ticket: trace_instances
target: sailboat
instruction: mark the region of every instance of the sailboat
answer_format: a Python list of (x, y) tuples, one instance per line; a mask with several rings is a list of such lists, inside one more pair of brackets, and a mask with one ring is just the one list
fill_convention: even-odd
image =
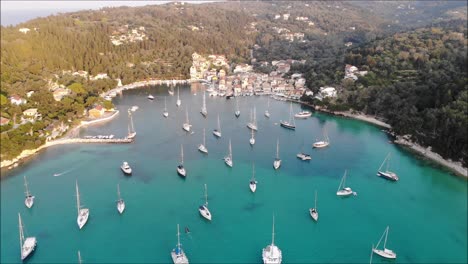
[(34, 202), (35, 196), (31, 195), (31, 193), (29, 191), (27, 182), (26, 177), (25, 175), (24, 177), (25, 193), (26, 194), (25, 203), (25, 204), (27, 208), (31, 208), (33, 206)]
[(203, 144), (200, 144), (198, 148), (199, 151), (203, 153), (208, 154), (208, 151), (206, 147), (205, 132), (205, 127), (203, 130)]
[(279, 169), (279, 168), (281, 165), (281, 159), (279, 157), (279, 139), (277, 139), (277, 146), (276, 157), (274, 161), (273, 166), (275, 170)]
[(35, 249), (37, 242), (36, 237), (26, 237), (26, 239), (25, 240), (22, 220), (20, 214), (21, 213), (18, 213), (19, 225), (19, 233), (20, 243), (21, 259), (22, 261), (26, 259)]
[(184, 125), (182, 126), (185, 131), (190, 132), (191, 126), (193, 125), (190, 125), (188, 115), (188, 111), (186, 107), (186, 122), (182, 124)]
[(311, 160), (311, 156), (309, 154), (305, 153), (304, 154), (303, 147), (304, 143), (302, 141), (301, 153), (297, 154), (297, 158), (301, 159), (303, 161)]
[(130, 110), (129, 112), (128, 110), (129, 119), (128, 130), (128, 134), (127, 138), (131, 139), (135, 137), (136, 136), (136, 132), (134, 128), (132, 115)]
[(311, 216), (313, 220), (318, 221), (318, 217), (319, 217), (317, 209), (317, 191), (315, 191), (315, 201), (314, 208), (310, 208), (309, 211)]
[(203, 98), (203, 106), (202, 106), (200, 114), (201, 113), (205, 118), (207, 115), (206, 100), (205, 96), (205, 92), (204, 91)]
[(203, 205), (199, 206), (199, 211), (202, 216), (208, 220), (210, 220), (211, 222), (212, 216), (207, 206), (208, 206), (207, 197), (207, 186), (205, 183), (205, 203)]
[(265, 114), (264, 112), (265, 117), (270, 118), (269, 108), (270, 104), (270, 99), (268, 96), (267, 109), (266, 111), (265, 109)]
[(253, 130), (257, 131), (258, 127), (257, 128), (256, 115), (256, 109), (254, 106), (253, 113), (253, 117), (251, 121), (247, 125), (247, 127)]
[(322, 148), (326, 147), (330, 144), (328, 135), (327, 134), (326, 130), (325, 128), (323, 133), (324, 135), (324, 139), (322, 141), (318, 141), (314, 143), (313, 142), (313, 147), (316, 148)]
[(177, 235), (178, 241), (176, 247), (171, 252), (171, 256), (174, 264), (188, 264), (189, 262), (187, 257), (181, 246), (180, 241), (180, 235), (179, 228), (179, 224), (177, 224)]
[(240, 116), (240, 112), (238, 102), (237, 96), (236, 98), (236, 107), (235, 116), (238, 118)]
[(150, 94), (149, 94), (147, 98), (150, 100), (154, 100), (154, 96)]
[(180, 176), (185, 177), (186, 177), (186, 171), (183, 164), (183, 145), (181, 145), (181, 159), (180, 163), (177, 167), (177, 172)]
[(168, 91), (169, 95), (173, 96), (174, 94), (174, 90), (173, 92), (172, 88), (168, 89)]
[(78, 184), (76, 180), (76, 188), (77, 204), (77, 208), (78, 214), (77, 219), (77, 223), (80, 229), (87, 223), (89, 216), (89, 209), (87, 208), (81, 208), (79, 191)]
[(252, 178), (249, 183), (250, 190), (254, 193), (255, 193), (256, 189), (257, 181), (255, 179), (255, 171), (254, 162), (252, 165), (253, 170), (252, 174)]
[(272, 238), (272, 243), (264, 248), (262, 251), (262, 255), (263, 263), (266, 264), (280, 264), (282, 261), (282, 253), (280, 249), (274, 244), (274, 238), (275, 234), (274, 229), (274, 215), (273, 218)]
[(80, 251), (78, 251), (78, 263), (81, 264), (82, 264), (82, 261)]
[[(390, 259), (396, 259), (397, 256), (396, 253), (391, 250), (386, 248), (386, 244), (389, 230), (389, 226), (387, 226), (383, 234), (377, 244), (375, 248), (373, 247), (372, 251), (382, 257)], [(384, 245), (383, 246), (383, 250), (378, 249), (379, 245), (380, 244), (382, 239), (385, 235)]]
[(338, 196), (348, 196), (352, 194), (356, 195), (356, 193), (352, 191), (353, 190), (349, 187), (346, 187), (346, 182), (347, 170), (345, 170), (345, 172), (342, 178), (336, 194)]
[(229, 143), (229, 151), (228, 156), (224, 157), (224, 160), (227, 166), (228, 165), (229, 167), (233, 167), (232, 153), (231, 140), (230, 138)]
[(213, 133), (216, 137), (220, 138), (222, 134), (221, 135), (221, 131), (220, 122), (219, 115), (218, 113), (217, 125), (218, 123), (217, 129), (215, 129), (214, 128)]
[(125, 203), (123, 199), (121, 198), (120, 191), (120, 187), (118, 183), (117, 188), (118, 199), (117, 202), (117, 209), (120, 214), (122, 214), (125, 209)]
[(163, 116), (167, 118), (169, 115), (168, 110), (167, 112), (166, 97), (164, 97), (164, 107)]
[(292, 103), (291, 101), (290, 106), (289, 121), (280, 121), (280, 125), (285, 128), (293, 130), (295, 130), (295, 121), (293, 117), (292, 119)]
[(254, 130), (251, 130), (251, 137), (249, 141), (250, 145), (252, 145), (252, 147), (255, 143), (254, 132), (255, 134)]
[[(384, 160), (378, 170), (377, 175), (386, 179), (394, 181), (398, 181), (399, 179), (399, 178), (396, 173), (389, 171), (390, 155), (390, 153), (389, 153)], [(382, 171), (382, 166), (383, 168), (384, 164), (386, 164), (386, 168), (385, 171)]]
[(176, 105), (178, 108), (181, 104), (181, 101), (179, 95), (179, 87), (177, 87), (177, 96)]

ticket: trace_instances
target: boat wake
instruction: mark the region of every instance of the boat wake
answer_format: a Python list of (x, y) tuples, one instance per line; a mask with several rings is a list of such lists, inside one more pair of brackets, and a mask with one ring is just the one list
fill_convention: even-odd
[(58, 177), (68, 173), (72, 171), (74, 169), (69, 169), (71, 170), (67, 170), (63, 172), (58, 173), (54, 173), (53, 175), (54, 177)]

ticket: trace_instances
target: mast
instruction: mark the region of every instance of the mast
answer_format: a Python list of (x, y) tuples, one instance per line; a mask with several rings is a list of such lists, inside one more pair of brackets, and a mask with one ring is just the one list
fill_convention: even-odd
[(166, 98), (165, 96), (164, 99), (165, 105), (164, 110), (167, 111)]
[(272, 244), (270, 245), (274, 245), (274, 238), (275, 234), (274, 230), (276, 229), (274, 229), (275, 223), (275, 219), (273, 214), (273, 220), (272, 235)]
[(24, 181), (26, 197), (29, 197), (30, 195), (27, 182), (26, 177), (25, 175), (24, 177)]
[(386, 247), (387, 238), (388, 236), (389, 226), (387, 226), (385, 233), (384, 247), (383, 247), (385, 251)]
[(23, 230), (22, 221), (20, 214), (21, 213), (18, 213), (19, 223), (19, 229), (20, 245), (20, 249), (22, 253), (22, 249), (24, 238), (24, 234)]
[(206, 101), (205, 96), (205, 92), (204, 90), (203, 99), (203, 110), (207, 111), (206, 110)]
[(388, 170), (389, 168), (390, 158), (390, 154), (389, 152), (387, 161), (386, 166), (386, 172), (390, 171)]
[(76, 182), (76, 188), (77, 204), (77, 209), (79, 215), (80, 212), (80, 199), (78, 186), (77, 179)]
[[(385, 158), (378, 170), (380, 171), (387, 160), (390, 154), (390, 152)], [(387, 172), (388, 170), (388, 164), (387, 166)]]
[(232, 161), (232, 151), (231, 142), (231, 138), (229, 141), (229, 156)]
[(219, 113), (218, 116), (218, 131), (221, 132), (220, 126)]
[(253, 170), (252, 177), (252, 181), (255, 181), (255, 166), (253, 162), (252, 165)]
[(253, 123), (256, 127), (256, 108), (254, 105), (253, 116)]
[(80, 251), (78, 251), (78, 260), (79, 264), (83, 263), (82, 262)]
[(315, 203), (314, 207), (317, 211), (317, 205), (316, 207), (317, 201), (317, 191), (315, 191)]
[(276, 158), (279, 159), (279, 139), (277, 139), (277, 149)]
[(370, 257), (370, 262), (368, 263), (372, 264), (372, 259), (374, 246), (372, 243), (372, 247)]
[(178, 240), (177, 245), (178, 251), (176, 252), (180, 253), (181, 244), (180, 243), (180, 235), (179, 228), (179, 224), (177, 224), (177, 236)]
[(121, 200), (120, 189), (119, 184), (117, 185), (118, 195), (118, 200), (120, 201)]
[(179, 86), (178, 88), (177, 91), (178, 89), (177, 96), (177, 100), (180, 100), (179, 95)]
[(183, 146), (181, 143), (181, 163), (183, 166)]
[(252, 129), (251, 131), (252, 139), (254, 139), (254, 130)]
[(239, 108), (237, 96), (236, 97), (236, 111), (239, 111)]
[(186, 107), (186, 122), (189, 126), (189, 124), (188, 111)]
[(204, 187), (205, 185), (205, 206), (209, 205), (208, 204), (207, 199), (207, 186), (205, 183)]
[(205, 141), (205, 127), (203, 130), (203, 144), (205, 147), (206, 142)]
[(338, 189), (337, 191), (339, 191), (342, 186), (342, 184), (344, 188), (346, 175), (347, 174), (347, 170), (345, 170), (344, 176), (343, 176)]

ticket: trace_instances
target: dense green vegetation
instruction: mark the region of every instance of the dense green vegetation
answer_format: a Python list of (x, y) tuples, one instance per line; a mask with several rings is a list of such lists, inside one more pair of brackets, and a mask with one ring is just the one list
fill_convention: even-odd
[[(188, 79), (192, 52), (204, 54), (225, 54), (231, 63), (250, 62), (252, 49), (255, 69), (268, 72), (274, 67), (260, 67), (260, 62), (284, 59), (306, 60), (306, 64), (293, 64), (290, 73), (301, 72), (307, 78), (306, 86), (316, 93), (321, 86), (331, 85), (341, 89), (337, 100), (328, 100), (319, 103), (335, 110), (353, 109), (384, 118), (398, 134), (409, 134), (422, 145), (430, 145), (445, 157), (467, 161), (466, 129), (467, 125), (466, 58), (466, 3), (461, 1), (443, 2), (407, 1), (345, 2), (262, 2), (254, 1), (179, 5), (174, 3), (134, 8), (125, 7), (76, 12), (32, 20), (16, 27), (1, 27), (1, 115), (12, 120), (8, 125), (2, 126), (0, 156), (3, 161), (19, 154), (22, 150), (36, 147), (44, 143), (46, 132), (62, 124), (68, 125), (83, 117), (83, 111), (98, 103), (104, 103), (99, 94), (114, 87), (118, 78), (125, 84), (150, 78), (171, 79)], [(143, 40), (116, 46), (112, 44), (110, 37), (128, 33), (137, 28), (147, 36)], [(370, 73), (355, 82), (343, 81), (344, 67), (348, 62)], [(56, 102), (48, 88), (51, 81), (71, 89), (72, 94)], [(22, 113), (27, 108), (37, 108), (43, 119), (34, 123), (19, 124)], [(64, 73), (85, 70), (91, 75), (105, 73), (111, 78), (96, 81)], [(278, 31), (279, 27), (293, 32), (304, 33), (304, 41), (286, 41)], [(17, 94), (25, 99), (27, 91), (35, 91), (26, 104), (21, 106), (11, 105), (7, 97)], [(32, 30), (25, 35), (17, 30), (22, 26)], [(295, 17), (308, 17), (307, 21), (296, 20)], [(283, 19), (283, 14), (290, 14), (289, 20)], [(353, 42), (351, 47), (344, 46), (345, 42)]]

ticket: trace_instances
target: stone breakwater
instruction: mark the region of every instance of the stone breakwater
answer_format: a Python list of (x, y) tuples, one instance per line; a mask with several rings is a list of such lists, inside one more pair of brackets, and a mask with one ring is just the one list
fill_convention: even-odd
[(190, 83), (190, 80), (146, 80), (144, 81), (139, 81), (129, 84), (121, 86), (119, 86), (100, 95), (102, 97), (111, 96), (111, 98), (113, 93), (115, 97), (115, 94), (120, 93), (124, 90), (126, 90), (138, 88), (151, 85), (163, 85), (161, 84), (169, 85), (186, 84)]

